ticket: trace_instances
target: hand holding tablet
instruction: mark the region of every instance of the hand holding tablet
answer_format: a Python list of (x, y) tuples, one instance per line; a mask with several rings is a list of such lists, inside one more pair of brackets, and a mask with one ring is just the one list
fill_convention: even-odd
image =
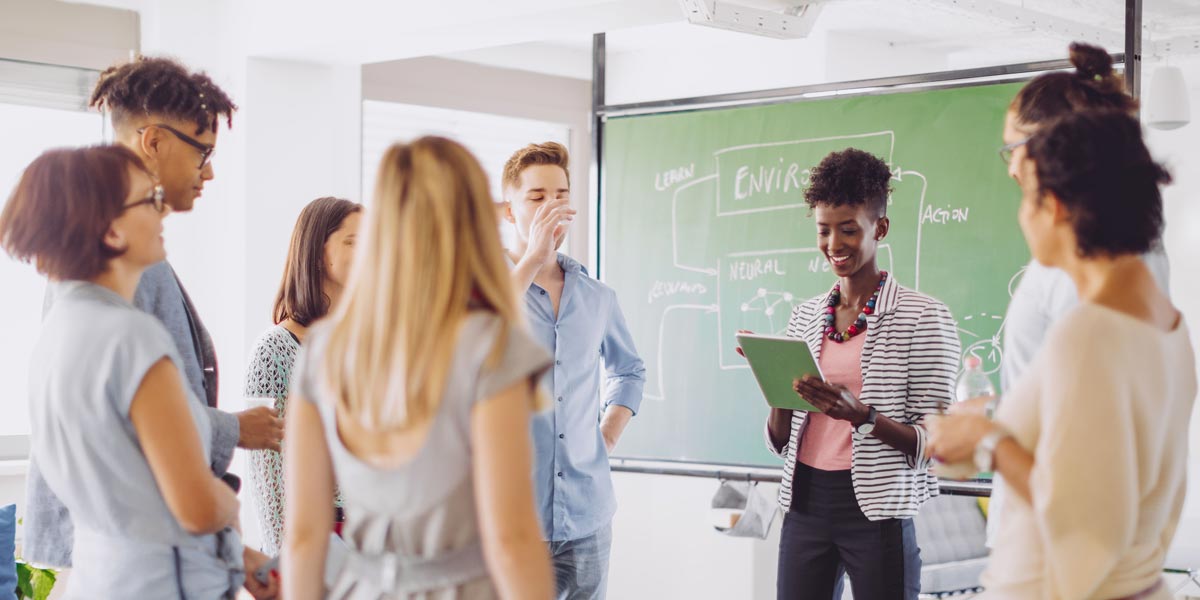
[(746, 357), (767, 402), (773, 408), (817, 412), (821, 411), (800, 396), (794, 388), (794, 382), (803, 379), (806, 375), (823, 378), (818, 365), (808, 345), (803, 339), (788, 337), (761, 335), (740, 331), (736, 337), (739, 344), (739, 353)]

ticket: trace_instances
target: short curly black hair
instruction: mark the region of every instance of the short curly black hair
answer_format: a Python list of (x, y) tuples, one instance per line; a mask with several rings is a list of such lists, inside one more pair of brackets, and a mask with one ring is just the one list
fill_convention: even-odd
[(138, 56), (133, 61), (107, 69), (100, 75), (91, 97), (89, 106), (110, 112), (114, 126), (119, 126), (135, 115), (158, 115), (194, 123), (197, 127), (195, 134), (200, 134), (207, 130), (216, 131), (221, 116), (225, 117), (228, 125), (232, 126), (232, 115), (238, 108), (226, 93), (204, 72), (190, 72), (184, 65), (170, 58)]
[(1083, 258), (1147, 253), (1160, 241), (1163, 229), (1163, 211), (1160, 185), (1171, 183), (1171, 177), (1164, 167), (1153, 160), (1143, 140), (1140, 123), (1125, 112), (1118, 109), (1067, 114), (1045, 125), (1027, 144), (1027, 157), (1035, 163), (1040, 193), (1052, 192), (1067, 209), (1077, 240), (1078, 254)]
[(853, 206), (866, 205), (878, 219), (886, 216), (887, 201), (890, 190), (891, 172), (886, 163), (874, 155), (856, 148), (848, 148), (828, 155), (812, 170), (809, 187), (805, 191), (805, 199), (811, 210), (819, 205), (843, 206), (848, 205)]

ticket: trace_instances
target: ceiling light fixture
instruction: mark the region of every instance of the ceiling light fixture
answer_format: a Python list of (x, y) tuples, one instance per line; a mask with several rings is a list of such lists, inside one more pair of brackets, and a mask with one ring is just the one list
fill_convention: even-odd
[[(741, 3), (735, 3), (724, 0), (678, 0), (689, 23), (780, 39), (791, 39), (804, 38), (812, 31), (819, 13), (821, 0), (798, 3), (793, 0), (774, 0), (765, 3), (779, 9), (773, 10), (743, 3), (754, 0), (745, 0)], [(757, 0), (757, 4), (764, 4), (764, 0)]]

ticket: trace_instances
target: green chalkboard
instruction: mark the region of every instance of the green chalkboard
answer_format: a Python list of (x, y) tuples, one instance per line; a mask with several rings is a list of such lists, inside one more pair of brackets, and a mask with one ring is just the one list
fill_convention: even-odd
[(827, 153), (851, 146), (877, 154), (894, 171), (889, 209), (892, 229), (879, 253), (880, 264), (902, 284), (942, 299), (954, 313), (965, 352), (978, 354), (994, 377), (1001, 361), (1000, 336), (1011, 291), (1029, 257), (1015, 219), (1020, 195), (998, 154), (1005, 110), (1021, 83), (1006, 83), (804, 101), (786, 104), (610, 118), (604, 127), (601, 276), (617, 293), (647, 371), (645, 401), (616, 452), (621, 457), (755, 465), (779, 465), (764, 447), (763, 432), (767, 407), (744, 360), (735, 353), (736, 330), (783, 334), (793, 306), (828, 290), (835, 280), (816, 246), (816, 230), (802, 196), (810, 171)]

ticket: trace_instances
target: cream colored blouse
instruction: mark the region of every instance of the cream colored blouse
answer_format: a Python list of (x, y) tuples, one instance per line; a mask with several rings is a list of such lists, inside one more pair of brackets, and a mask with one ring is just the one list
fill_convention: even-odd
[[(1192, 408), (1197, 394), (1196, 363), (1185, 322), (1168, 333), (1125, 314), (1094, 304), (1083, 304), (1072, 310), (1052, 329), (1038, 357), (1002, 403), (996, 417), (1035, 458), (1030, 480), (1032, 503), (1021, 498), (1010, 488), (990, 563), (982, 579), (987, 599), (1111, 599), (1137, 593), (1156, 584), (1179, 520), (1185, 496), (1188, 430)], [(1153, 598), (1171, 598), (1164, 587)]]

